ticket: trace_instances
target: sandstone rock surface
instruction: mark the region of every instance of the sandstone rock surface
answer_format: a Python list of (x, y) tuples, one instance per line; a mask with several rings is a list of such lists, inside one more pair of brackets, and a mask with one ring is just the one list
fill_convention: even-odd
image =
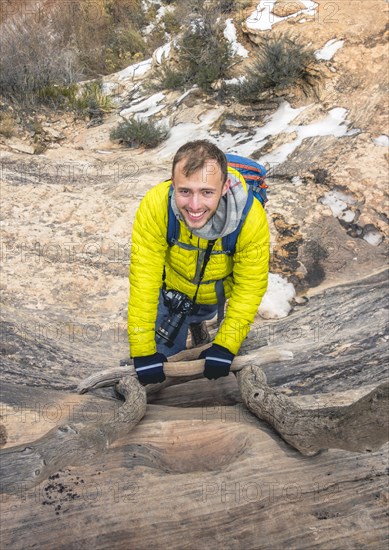
[[(318, 15), (300, 24), (278, 23), (271, 32), (286, 28), (318, 49), (334, 38), (344, 40), (344, 45), (327, 64), (328, 76), (317, 100), (290, 99), (289, 108), (277, 100), (252, 109), (205, 99), (196, 91), (184, 97), (176, 91), (166, 95), (165, 107), (157, 116), (169, 120), (173, 138), (152, 151), (123, 149), (109, 141), (109, 132), (119, 119), (117, 111), (107, 115), (97, 128), (67, 121), (59, 147), (36, 156), (9, 149), (10, 142), (1, 145), (2, 381), (0, 432), (3, 456), (15, 462), (9, 478), (2, 479), (2, 545), (6, 548), (125, 548), (294, 549), (383, 548), (387, 539), (387, 472), (388, 446), (366, 453), (334, 449), (306, 458), (245, 407), (234, 375), (214, 383), (202, 378), (166, 388), (148, 396), (144, 416), (129, 433), (125, 431), (96, 453), (90, 433), (99, 422), (116, 419), (121, 402), (111, 387), (97, 389), (92, 394), (78, 395), (75, 390), (83, 379), (100, 370), (116, 367), (128, 353), (126, 318), (131, 230), (136, 208), (149, 187), (169, 177), (172, 152), (186, 139), (207, 136), (228, 147), (253, 145), (253, 156), (258, 159), (276, 153), (270, 166), (268, 216), (271, 227), (272, 271), (287, 276), (299, 292), (290, 315), (282, 320), (257, 319), (240, 352), (259, 352), (264, 343), (294, 352), (293, 360), (263, 367), (269, 385), (303, 406), (346, 406), (388, 379), (387, 288), (388, 217), (385, 211), (388, 150), (374, 140), (387, 132), (385, 22), (389, 4), (383, 0), (335, 3), (318, 0)], [(39, 452), (53, 436), (63, 443), (63, 457), (45, 478)], [(76, 463), (66, 457), (67, 443), (75, 448), (80, 427), (91, 445)], [(333, 133), (313, 132), (334, 108), (346, 110)], [(114, 76), (123, 97), (134, 89), (134, 75)], [(279, 108), (294, 116), (280, 129), (271, 118)], [(28, 486), (14, 479), (25, 472), (37, 481)], [(271, 128), (261, 141), (255, 142), (258, 128)], [(284, 162), (276, 162), (287, 146), (291, 151)], [(258, 32), (248, 31), (253, 43)], [(118, 111), (131, 106), (123, 103)]]

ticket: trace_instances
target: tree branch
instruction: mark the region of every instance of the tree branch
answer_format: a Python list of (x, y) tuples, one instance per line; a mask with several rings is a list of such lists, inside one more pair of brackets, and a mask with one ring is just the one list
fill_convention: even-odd
[(312, 408), (304, 408), (295, 403), (293, 397), (289, 397), (270, 387), (266, 382), (266, 377), (262, 370), (255, 366), (249, 366), (237, 373), (239, 388), (244, 402), (248, 409), (259, 418), (269, 423), (279, 434), (286, 441), (304, 455), (309, 456), (314, 455), (324, 449), (335, 448), (359, 452), (368, 452), (377, 450), (388, 441), (389, 397), (389, 382), (382, 383), (364, 396), (347, 406), (328, 406)]

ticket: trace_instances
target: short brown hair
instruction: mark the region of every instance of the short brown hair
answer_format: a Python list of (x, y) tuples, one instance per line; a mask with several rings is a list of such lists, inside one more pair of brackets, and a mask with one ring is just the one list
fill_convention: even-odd
[(225, 154), (214, 144), (207, 140), (197, 140), (188, 142), (178, 149), (174, 157), (172, 167), (172, 174), (174, 177), (174, 171), (177, 163), (183, 159), (187, 159), (183, 169), (185, 176), (188, 177), (203, 167), (208, 160), (216, 160), (220, 167), (222, 175), (222, 183), (224, 184), (227, 179), (227, 160)]

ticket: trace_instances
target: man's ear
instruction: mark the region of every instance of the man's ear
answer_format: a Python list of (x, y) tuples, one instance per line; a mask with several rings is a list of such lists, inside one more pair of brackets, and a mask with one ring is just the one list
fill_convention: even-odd
[(174, 189), (175, 186), (175, 183), (172, 175), (171, 179), (171, 183)]
[(227, 192), (230, 187), (231, 182), (230, 178), (228, 178), (223, 186), (222, 191), (222, 196), (224, 196)]

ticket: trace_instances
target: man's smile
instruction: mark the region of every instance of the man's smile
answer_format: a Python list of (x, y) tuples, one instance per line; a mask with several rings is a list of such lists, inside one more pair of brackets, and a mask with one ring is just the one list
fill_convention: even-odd
[(206, 210), (203, 210), (199, 212), (195, 212), (188, 210), (186, 210), (187, 215), (188, 213), (189, 218), (195, 221), (197, 221), (201, 219), (206, 212)]

